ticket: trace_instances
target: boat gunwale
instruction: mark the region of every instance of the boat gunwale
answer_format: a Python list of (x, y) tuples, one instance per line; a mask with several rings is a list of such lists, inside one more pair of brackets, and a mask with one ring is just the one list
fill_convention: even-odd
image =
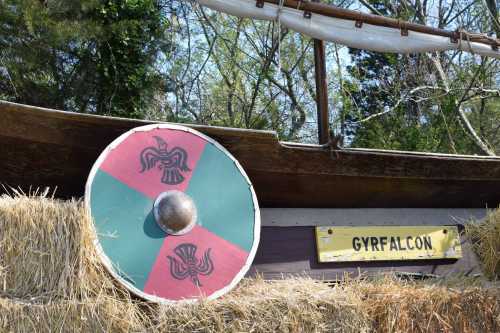
[(196, 124), (179, 123), (142, 119), (117, 117), (85, 113), (81, 113), (28, 105), (0, 100), (0, 111), (5, 110), (9, 112), (20, 112), (32, 114), (35, 112), (42, 112), (49, 115), (54, 118), (61, 119), (71, 119), (69, 120), (85, 123), (94, 123), (97, 121), (103, 121), (111, 123), (123, 123), (129, 125), (135, 125), (135, 127), (143, 125), (148, 125), (158, 123), (162, 123), (186, 126), (198, 130), (217, 131), (223, 131), (233, 135), (241, 133), (248, 137), (253, 136), (251, 135), (266, 137), (277, 137), (276, 132), (267, 130), (257, 130), (238, 128), (234, 128), (218, 126), (212, 126)]
[[(415, 151), (393, 150), (384, 149), (364, 148), (338, 147), (340, 148), (334, 148), (333, 151), (338, 152), (357, 154), (372, 154), (388, 156), (414, 157), (433, 158), (442, 160), (446, 159), (461, 160), (487, 161), (490, 160), (496, 162), (500, 162), (500, 156), (486, 156), (476, 155), (454, 154), (438, 153)], [(330, 149), (328, 146), (315, 144), (297, 143), (294, 142), (280, 141), (280, 144), (288, 148), (296, 149), (319, 150)]]
[(122, 124), (126, 127), (132, 126), (136, 127), (142, 125), (158, 123), (164, 123), (181, 125), (205, 132), (210, 135), (222, 135), (237, 136), (249, 138), (255, 138), (273, 141), (279, 147), (289, 149), (297, 149), (316, 152), (328, 150), (332, 150), (339, 153), (357, 155), (400, 156), (400, 157), (425, 159), (473, 161), (482, 162), (488, 161), (493, 162), (500, 162), (500, 156), (488, 156), (455, 154), (437, 153), (414, 151), (392, 150), (367, 148), (331, 147), (324, 145), (279, 141), (277, 132), (269, 130), (258, 130), (205, 125), (148, 120), (106, 116), (83, 113), (79, 113), (22, 104), (0, 100), (0, 111), (27, 113), (35, 117), (41, 116), (33, 113), (43, 112), (45, 115), (62, 120), (67, 120), (89, 124), (100, 122), (105, 125), (110, 124)]

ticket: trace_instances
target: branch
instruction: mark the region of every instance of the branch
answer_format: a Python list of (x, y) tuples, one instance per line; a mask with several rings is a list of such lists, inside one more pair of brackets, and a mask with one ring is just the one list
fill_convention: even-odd
[(382, 16), (384, 15), (381, 13), (374, 7), (366, 1), (364, 0), (360, 0), (358, 1), (374, 14)]
[[(453, 98), (456, 110), (460, 119), (463, 123), (467, 131), (471, 136), (474, 142), (479, 149), (485, 154), (489, 156), (496, 156), (495, 152), (488, 147), (488, 146), (481, 138), (476, 132), (472, 125), (468, 119), (463, 109), (462, 104), (463, 98), (460, 102)], [(433, 63), (438, 73), (443, 84), (444, 88), (449, 94), (450, 88), (448, 79), (442, 67), (439, 58), (428, 55)], [(475, 79), (475, 76), (474, 78), (469, 86), (469, 90), (470, 89)], [(468, 92), (467, 90), (464, 94), (464, 97)]]

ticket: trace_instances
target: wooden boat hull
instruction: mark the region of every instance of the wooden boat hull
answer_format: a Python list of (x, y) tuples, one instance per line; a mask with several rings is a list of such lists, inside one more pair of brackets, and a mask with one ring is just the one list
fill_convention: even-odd
[[(392, 152), (356, 149), (332, 150), (317, 146), (280, 143), (273, 132), (221, 128), (189, 125), (217, 140), (239, 160), (251, 179), (262, 207), (319, 207), (332, 208), (381, 207), (408, 208), (497, 207), (500, 202), (500, 158), (495, 158)], [(0, 102), (0, 182), (5, 186), (21, 187), (26, 192), (29, 188), (46, 187), (57, 188), (56, 195), (64, 198), (81, 196), (90, 168), (102, 150), (119, 135), (134, 127), (152, 123), (145, 121), (111, 118), (56, 111), (4, 102)]]
[[(453, 156), (354, 149), (333, 150), (318, 146), (292, 144), (279, 142), (274, 132), (231, 129), (189, 125), (220, 142), (239, 160), (254, 185), (260, 206), (264, 208), (312, 208), (300, 219), (308, 223), (290, 221), (288, 217), (276, 223), (264, 214), (260, 245), (250, 274), (260, 274), (267, 278), (280, 278), (289, 274), (306, 274), (314, 278), (337, 279), (347, 272), (355, 273), (387, 270), (440, 275), (450, 273), (474, 274), (479, 272), (477, 261), (465, 241), (463, 245), (465, 256), (459, 260), (339, 263), (319, 264), (316, 257), (314, 234), (314, 208), (341, 208), (341, 213), (323, 214), (329, 222), (336, 223), (338, 216), (346, 216), (347, 208), (474, 208), (497, 207), (500, 202), (500, 159), (466, 156)], [(56, 189), (56, 196), (64, 198), (79, 197), (84, 194), (84, 185), (91, 167), (103, 149), (119, 135), (130, 129), (150, 122), (85, 115), (45, 109), (4, 102), (0, 102), (0, 182), (7, 192), (9, 186), (27, 191), (47, 187)], [(354, 225), (372, 224), (373, 212), (368, 211), (367, 218), (356, 217), (352, 219)], [(414, 225), (422, 223), (420, 210), (405, 223)], [(454, 223), (450, 214), (434, 219), (441, 224)], [(399, 210), (399, 216), (406, 216), (405, 211)], [(396, 216), (390, 211), (389, 216)], [(287, 214), (294, 217), (298, 214)]]

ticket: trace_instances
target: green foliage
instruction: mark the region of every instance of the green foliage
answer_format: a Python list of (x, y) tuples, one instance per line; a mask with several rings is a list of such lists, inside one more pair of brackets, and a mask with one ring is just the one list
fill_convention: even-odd
[(240, 19), (205, 9), (187, 6), (181, 2), (173, 1), (172, 3), (179, 25), (175, 35), (175, 48), (169, 61), (165, 63), (168, 90), (166, 98), (170, 107), (165, 114), (159, 114), (157, 118), (163, 120), (196, 122), (210, 125), (259, 129), (274, 129), (284, 140), (300, 140), (311, 133), (305, 130), (309, 110), (315, 109), (314, 98), (307, 88), (314, 79), (310, 74), (313, 65), (309, 38), (290, 32), (283, 28), (279, 34), (276, 22), (253, 21), (248, 19)]
[[(212, 11), (185, 0), (0, 0), (0, 99), (53, 108), (116, 116), (223, 126), (275, 130), (282, 140), (317, 143), (317, 136), (313, 48), (311, 39), (270, 22), (238, 18)], [(483, 154), (488, 150), (500, 150), (500, 96), (498, 89), (500, 66), (499, 62), (460, 52), (442, 52), (438, 54), (396, 55), (346, 49), (328, 42), (326, 48), (331, 128), (343, 135), (347, 146), (452, 153)], [(383, 15), (453, 30), (459, 26), (471, 31), (496, 31), (491, 18), (484, 14), (484, 4), (462, 0), (454, 7), (445, 3), (368, 1), (375, 10)], [(326, 1), (351, 8), (360, 3), (350, 1)], [(443, 78), (431, 57), (442, 65)], [(490, 149), (484, 149), (478, 137)], [(464, 114), (470, 125), (464, 123)]]
[[(348, 77), (344, 89), (349, 98), (349, 103), (342, 103), (343, 121), (343, 133), (352, 147), (359, 147), (466, 154), (485, 154), (459, 115), (459, 111), (463, 110), (474, 130), (482, 140), (492, 147), (498, 147), (500, 140), (498, 120), (500, 116), (498, 109), (494, 107), (499, 103), (498, 93), (496, 89), (498, 78), (498, 65), (496, 61), (484, 58), (479, 58), (466, 54), (440, 54), (436, 61), (443, 67), (441, 75), (432, 54), (420, 54), (404, 55), (388, 54), (350, 49), (351, 64), (347, 67)], [(420, 19), (422, 15), (407, 6), (398, 7), (387, 3), (373, 2), (375, 7), (382, 13), (405, 19), (416, 17)], [(461, 13), (465, 16), (474, 14), (468, 13)]]
[[(409, 92), (424, 86), (432, 86), (425, 74), (417, 69), (420, 65), (427, 69), (426, 59), (418, 55), (409, 56), (377, 53), (358, 50), (351, 50), (353, 65), (349, 66), (351, 94), (353, 103), (347, 113), (346, 120), (346, 131), (352, 146), (414, 151), (422, 151), (450, 153), (468, 153), (475, 152), (469, 139), (465, 134), (461, 125), (456, 116), (454, 101), (459, 97), (451, 93), (443, 95), (441, 89), (436, 91), (443, 96), (437, 97), (426, 96), (426, 101), (409, 96)], [(431, 95), (439, 95), (434, 91), (430, 91)]]
[(162, 19), (158, 4), (154, 0), (86, 1), (64, 0), (43, 2), (34, 0), (7, 0), (0, 3), (0, 69), (0, 82), (3, 98), (22, 103), (101, 114), (131, 117), (143, 117), (143, 111), (151, 102), (160, 79), (156, 74), (155, 62), (161, 43), (165, 23)]
[(154, 60), (158, 51), (157, 39), (161, 38), (161, 13), (153, 0), (123, 0), (119, 1), (107, 1), (100, 4), (88, 14), (94, 24), (101, 28), (95, 39), (95, 52), (92, 56), (96, 66), (95, 84), (99, 88), (97, 92), (96, 113), (122, 116), (141, 117), (142, 111), (152, 99), (152, 92), (159, 78), (155, 75)]

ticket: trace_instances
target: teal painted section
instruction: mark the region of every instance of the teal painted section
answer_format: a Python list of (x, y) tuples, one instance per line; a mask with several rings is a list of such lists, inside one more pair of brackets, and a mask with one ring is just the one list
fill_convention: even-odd
[(192, 197), (198, 209), (198, 223), (210, 231), (248, 252), (250, 251), (254, 240), (254, 218), (255, 214), (250, 187), (232, 160), (212, 144), (207, 144), (195, 170), (186, 193)]
[(152, 213), (153, 201), (144, 195), (122, 183), (104, 171), (99, 170), (92, 183), (91, 202), (91, 210), (101, 246), (106, 254), (113, 263), (116, 271), (125, 279), (141, 290), (143, 289), (166, 235), (156, 224)]

